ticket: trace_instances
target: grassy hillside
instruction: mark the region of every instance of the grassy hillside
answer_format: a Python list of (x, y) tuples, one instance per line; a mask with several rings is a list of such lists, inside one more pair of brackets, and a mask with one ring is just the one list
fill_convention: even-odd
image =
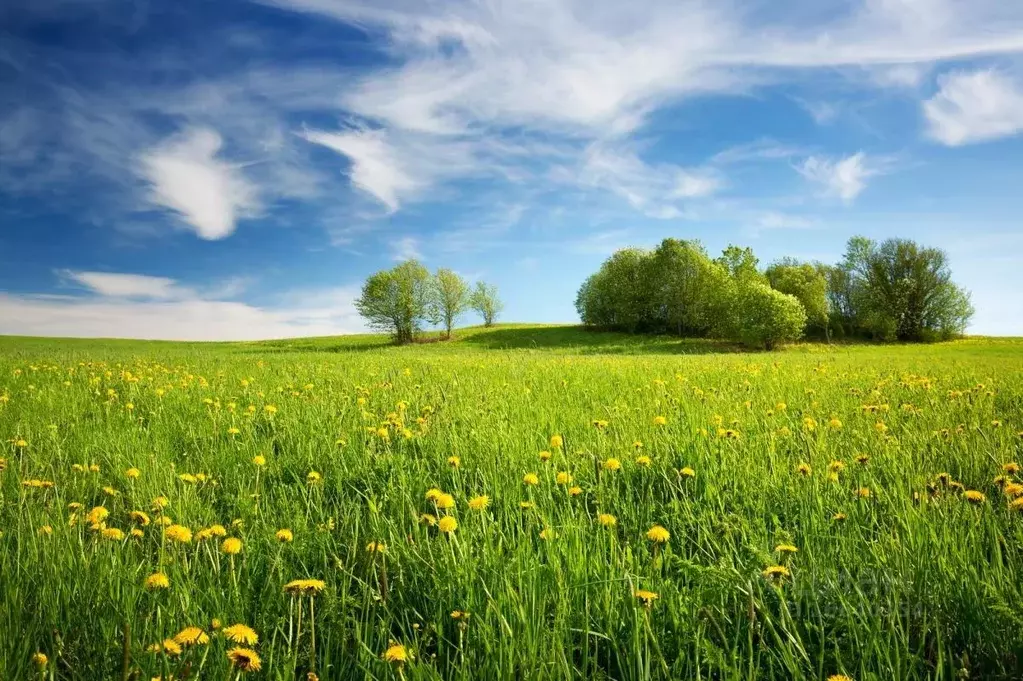
[(379, 335), (216, 344), (2, 338), (0, 346), (0, 678), (107, 679), (138, 672), (140, 678), (231, 678), (258, 657), (256, 678), (387, 679), (828, 679), (1015, 679), (1023, 677), (1023, 488), (1018, 467), (1023, 428), (1023, 345), (1018, 340), (976, 339), (930, 346), (800, 345), (775, 353), (742, 353), (725, 344), (585, 332), (577, 327), (506, 325), (459, 331), (455, 340), (395, 348)]

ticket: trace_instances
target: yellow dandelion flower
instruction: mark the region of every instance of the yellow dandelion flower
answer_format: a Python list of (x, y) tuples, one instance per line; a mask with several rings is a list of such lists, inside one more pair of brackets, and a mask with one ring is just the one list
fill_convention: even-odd
[(105, 507), (99, 506), (94, 508), (87, 514), (86, 519), (88, 523), (95, 524), (101, 523), (109, 516), (109, 512)]
[(578, 486), (573, 486), (568, 488), (568, 494), (573, 497), (581, 495), (583, 492), (582, 488)]
[(1009, 502), (1008, 506), (1010, 510), (1017, 511), (1023, 511), (1023, 495)]
[(612, 527), (616, 526), (617, 522), (617, 518), (611, 514), (602, 513), (598, 515), (598, 521), (602, 526), (607, 527)]
[(523, 476), (523, 483), (527, 485), (534, 486), (539, 485), (539, 480), (538, 476), (534, 473), (528, 473)]
[(777, 565), (775, 566), (771, 566), (765, 569), (762, 573), (765, 578), (771, 581), (779, 581), (789, 576), (790, 574), (789, 569), (783, 566)]
[(667, 417), (659, 415), (654, 417), (653, 421), (653, 425), (658, 426), (663, 426), (667, 425)]
[(44, 653), (40, 652), (35, 652), (32, 657), (32, 661), (37, 667), (43, 668), (47, 666), (48, 662), (48, 657)]
[(52, 535), (53, 529), (52, 531), (52, 526), (48, 525), (42, 525), (38, 530), (38, 534), (41, 536), (48, 536)]
[(324, 590), (326, 586), (324, 580), (312, 579), (299, 579), (286, 583), (283, 588), (285, 592), (294, 595), (299, 595), (304, 594), (309, 595), (313, 595)]
[(485, 510), (489, 506), (490, 500), (487, 495), (480, 495), (468, 501), (468, 507), (473, 510)]
[(775, 552), (782, 554), (790, 554), (798, 552), (799, 549), (795, 546), (790, 544), (780, 544), (775, 547)]
[(125, 536), (124, 532), (117, 528), (106, 528), (101, 531), (101, 536), (105, 539), (113, 541), (120, 541), (124, 540)]
[(234, 624), (223, 629), (224, 635), (230, 640), (237, 643), (241, 643), (249, 645), (255, 645), (258, 641), (258, 635), (253, 629), (243, 624)]
[(320, 473), (316, 471), (310, 471), (307, 475), (306, 479), (308, 484), (312, 485), (318, 483), (323, 479)]
[(690, 467), (683, 467), (679, 472), (679, 476), (686, 478), (693, 478), (697, 475), (694, 469)]
[(181, 646), (172, 639), (168, 638), (161, 643), (154, 643), (147, 648), (147, 652), (158, 653), (162, 652), (169, 656), (176, 656), (181, 654), (182, 650)]
[(617, 471), (621, 469), (621, 462), (616, 458), (608, 458), (603, 464), (604, 470), (611, 471)]
[(540, 532), (539, 537), (544, 540), (554, 540), (558, 535), (552, 528), (546, 527)]
[(457, 520), (451, 516), (445, 516), (438, 521), (438, 530), (443, 533), (450, 533), (455, 531), (458, 526)]
[(132, 467), (126, 470), (125, 473), (126, 477), (133, 479), (138, 479), (141, 475), (140, 469)]
[(560, 485), (566, 485), (572, 482), (573, 479), (571, 474), (565, 471), (557, 472), (556, 479), (556, 483)]
[(841, 421), (837, 418), (833, 417), (828, 422), (828, 427), (834, 430), (838, 430), (842, 429), (843, 425)]
[(138, 528), (132, 528), (129, 533), (131, 537), (136, 539), (144, 537), (144, 531)]
[(169, 500), (164, 496), (156, 496), (152, 501), (152, 506), (154, 510), (159, 510), (164, 508), (169, 505)]
[(1019, 464), (1015, 462), (1011, 462), (1003, 464), (1002, 468), (1003, 472), (1009, 475), (1015, 475), (1019, 473), (1021, 469)]
[(437, 497), (435, 503), (438, 509), (447, 510), (454, 508), (456, 504), (454, 497), (451, 494), (443, 493)]
[(853, 681), (852, 677), (846, 675), (840, 674), (832, 675), (828, 676), (826, 681)]
[(832, 516), (832, 520), (836, 522), (841, 522), (846, 520), (847, 518), (846, 514), (842, 513), (838, 512), (840, 513), (836, 513)]
[(552, 452), (544, 450), (539, 452), (538, 456), (541, 462), (549, 462), (552, 456)]
[(221, 549), (225, 554), (231, 555), (235, 555), (241, 552), (243, 545), (242, 541), (235, 537), (229, 537), (222, 542)]
[(967, 490), (964, 494), (965, 499), (969, 502), (975, 504), (980, 504), (986, 502), (986, 496), (982, 493), (976, 490)]
[(243, 672), (254, 672), (261, 670), (261, 659), (255, 651), (250, 649), (239, 647), (235, 647), (227, 652), (227, 657), (233, 666)]
[(382, 542), (372, 541), (367, 544), (365, 548), (368, 553), (385, 553), (387, 549), (386, 544)]
[(650, 607), (654, 601), (658, 599), (659, 595), (655, 592), (647, 590), (639, 589), (634, 592), (634, 597), (641, 601), (645, 606)]
[(553, 449), (557, 450), (562, 448), (563, 444), (563, 440), (562, 435), (556, 434), (551, 436), (549, 442), (549, 446)]
[(651, 466), (652, 462), (651, 457), (644, 455), (642, 455), (636, 458), (635, 462), (638, 466), (646, 468)]
[(147, 577), (144, 582), (144, 588), (150, 591), (169, 588), (170, 582), (168, 576), (160, 571)]
[(521, 501), (519, 504), (520, 509), (525, 510), (535, 508), (535, 503), (530, 501)]
[(664, 543), (668, 542), (670, 538), (670, 534), (667, 529), (659, 525), (655, 525), (646, 532), (646, 539), (655, 543)]
[(177, 643), (183, 646), (205, 645), (209, 643), (209, 637), (200, 627), (191, 626), (186, 628), (174, 636), (173, 640)]
[(252, 460), (252, 464), (258, 467), (262, 467), (266, 465), (266, 460), (265, 456), (261, 455), (255, 455)]
[(381, 656), (384, 661), (398, 665), (402, 665), (411, 659), (411, 655), (404, 645), (393, 642), (391, 644)]
[(181, 525), (174, 524), (166, 528), (165, 535), (170, 540), (180, 543), (189, 543), (192, 539), (192, 533), (190, 529)]
[(432, 514), (425, 513), (420, 516), (420, 523), (431, 527), (436, 526), (437, 522), (437, 517)]
[(858, 498), (865, 499), (869, 498), (873, 495), (870, 489), (866, 487), (861, 487), (856, 490), (855, 494)]
[(287, 543), (292, 542), (294, 537), (292, 531), (288, 529), (280, 529), (275, 533), (275, 537), (277, 541), (283, 543)]

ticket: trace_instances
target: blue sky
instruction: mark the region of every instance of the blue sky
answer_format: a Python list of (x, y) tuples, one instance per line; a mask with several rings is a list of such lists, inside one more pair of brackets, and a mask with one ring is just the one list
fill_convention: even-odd
[(730, 243), (752, 246), (764, 264), (784, 255), (835, 262), (850, 235), (910, 237), (948, 250), (957, 280), (972, 291), (977, 312), (972, 333), (1023, 334), (1023, 3), (1000, 0), (435, 0), (177, 0), (37, 0), (0, 5), (0, 333), (200, 339), (236, 339), (330, 334), (363, 330), (352, 303), (366, 275), (409, 256), (498, 284), (509, 321), (575, 322), (572, 303), (579, 283), (619, 246), (650, 246), (666, 236), (700, 240), (714, 253)]

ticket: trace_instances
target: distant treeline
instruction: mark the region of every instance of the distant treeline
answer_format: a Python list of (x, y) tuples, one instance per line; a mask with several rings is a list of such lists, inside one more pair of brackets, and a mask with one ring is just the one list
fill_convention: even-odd
[(653, 250), (630, 248), (617, 251), (579, 289), (575, 305), (584, 325), (637, 333), (675, 334), (681, 336), (724, 338), (767, 349), (805, 335), (824, 339), (853, 337), (885, 341), (929, 341), (961, 336), (974, 312), (968, 292), (953, 283), (945, 252), (902, 239), (891, 239), (879, 244), (861, 236), (850, 239), (844, 259), (835, 265), (784, 258), (762, 269), (752, 250), (731, 245), (713, 260), (700, 242), (667, 238)]

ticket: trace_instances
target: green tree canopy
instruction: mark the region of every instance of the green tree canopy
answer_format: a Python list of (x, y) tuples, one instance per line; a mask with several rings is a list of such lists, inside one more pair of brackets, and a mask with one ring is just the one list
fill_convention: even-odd
[(485, 327), (491, 327), (503, 309), (503, 303), (498, 296), (498, 292), (496, 286), (478, 280), (471, 294), (470, 301), (471, 307), (483, 318)]
[(435, 275), (435, 282), (436, 304), (438, 315), (445, 327), (447, 338), (451, 337), (454, 321), (469, 308), (471, 301), (470, 288), (466, 281), (451, 269), (440, 268)]
[(437, 308), (434, 280), (427, 269), (415, 260), (408, 260), (391, 269), (378, 272), (370, 276), (363, 285), (361, 294), (355, 305), (359, 313), (364, 317), (371, 328), (390, 333), (398, 344), (412, 342), (426, 324), (436, 320)]

